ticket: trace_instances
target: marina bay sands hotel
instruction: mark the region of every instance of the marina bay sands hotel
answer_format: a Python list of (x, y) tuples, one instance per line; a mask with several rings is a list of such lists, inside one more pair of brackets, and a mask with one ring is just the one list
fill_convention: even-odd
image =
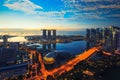
[(42, 39), (47, 40), (55, 40), (56, 38), (56, 30), (54, 29), (42, 29)]

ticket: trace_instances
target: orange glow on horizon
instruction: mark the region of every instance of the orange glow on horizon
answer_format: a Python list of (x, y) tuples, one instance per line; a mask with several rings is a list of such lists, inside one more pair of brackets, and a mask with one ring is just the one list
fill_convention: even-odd
[(84, 30), (86, 28), (81, 28), (69, 27), (58, 26), (56, 27), (52, 26), (54, 27), (43, 27), (45, 28), (41, 27), (37, 28), (33, 27), (25, 28), (0, 28), (2, 30), (8, 30), (6, 31), (12, 30), (16, 30), (14, 29), (19, 30), (19, 29), (28, 30), (29, 31), (30, 29), (30, 31), (35, 30), (37, 31), (43, 29), (54, 29), (62, 31), (71, 31)]

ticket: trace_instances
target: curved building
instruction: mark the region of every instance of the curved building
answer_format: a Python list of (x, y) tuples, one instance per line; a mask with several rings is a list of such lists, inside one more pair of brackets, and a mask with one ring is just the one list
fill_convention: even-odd
[(73, 57), (71, 55), (69, 52), (61, 51), (52, 51), (54, 52), (50, 52), (45, 55), (43, 59), (44, 63), (47, 64), (52, 64), (56, 63), (59, 64), (64, 63)]

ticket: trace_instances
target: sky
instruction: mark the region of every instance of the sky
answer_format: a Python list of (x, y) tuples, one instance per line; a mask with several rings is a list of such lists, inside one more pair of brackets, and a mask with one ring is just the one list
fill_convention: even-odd
[(120, 26), (120, 1), (118, 0), (0, 0), (0, 28), (8, 29), (11, 28), (15, 28), (34, 29), (45, 29), (43, 28), (50, 29), (69, 30), (76, 30), (94, 27), (92, 28), (101, 27), (106, 27), (114, 25), (115, 26)]

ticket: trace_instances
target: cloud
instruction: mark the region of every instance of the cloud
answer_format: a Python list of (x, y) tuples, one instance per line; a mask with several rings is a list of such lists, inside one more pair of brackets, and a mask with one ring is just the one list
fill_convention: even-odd
[(76, 8), (80, 11), (92, 11), (102, 9), (120, 9), (120, 5), (113, 4), (107, 5), (99, 4), (95, 4), (97, 5), (91, 5), (83, 6), (79, 7), (81, 6), (77, 7)]
[(38, 14), (40, 16), (52, 17), (53, 18), (59, 17), (63, 17), (66, 12), (62, 11), (51, 11), (47, 12), (39, 11)]
[(98, 14), (91, 12), (92, 13), (86, 12), (87, 13), (79, 14), (75, 14), (76, 19), (79, 19), (77, 20), (81, 19), (85, 20), (84, 19), (90, 20), (93, 19), (91, 20), (100, 19), (102, 20), (105, 19), (104, 17)]
[(16, 10), (24, 12), (28, 14), (34, 14), (43, 18), (44, 16), (45, 19), (50, 18), (56, 18), (59, 17), (57, 18), (61, 17), (62, 18), (66, 12), (61, 10), (62, 11), (45, 11), (41, 10), (44, 9), (40, 6), (33, 3), (29, 0), (7, 0), (4, 4), (4, 6), (8, 7), (9, 9)]
[(28, 0), (7, 0), (4, 4), (4, 6), (8, 7), (10, 9), (15, 10), (22, 11), (29, 14), (36, 14), (36, 10), (41, 10), (42, 8), (42, 7), (35, 4)]
[(112, 15), (108, 15), (105, 17), (114, 18), (117, 19), (115, 18), (120, 18), (120, 14), (110, 14)]
[[(71, 1), (67, 0), (61, 0), (64, 2), (65, 6), (67, 9), (72, 9), (83, 10), (87, 11), (85, 10), (96, 10), (100, 8), (107, 8), (112, 9), (110, 8), (115, 9), (117, 8), (118, 10), (120, 8), (120, 4), (119, 0), (70, 0)], [(87, 3), (81, 4), (84, 2), (95, 2), (93, 3)], [(106, 1), (107, 4), (104, 4), (105, 1)], [(109, 4), (109, 2), (110, 2), (110, 3)]]
[[(82, 17), (86, 18), (90, 18), (93, 19), (91, 18), (100, 19), (106, 19), (106, 16), (109, 15), (113, 14), (114, 12), (114, 15), (118, 15), (118, 11), (120, 10), (120, 4), (119, 0), (62, 0), (64, 4), (67, 11), (71, 11), (72, 12), (76, 15), (74, 16), (78, 16), (80, 18), (84, 18)], [(89, 14), (86, 14), (87, 13)]]
[(96, 2), (101, 0), (81, 0), (81, 2)]
[(117, 9), (117, 8), (120, 9), (120, 5), (113, 4), (111, 5), (100, 5), (99, 8), (103, 8), (114, 9), (114, 8)]
[(81, 0), (81, 2), (104, 2), (102, 1), (111, 2), (115, 0), (113, 0)]

